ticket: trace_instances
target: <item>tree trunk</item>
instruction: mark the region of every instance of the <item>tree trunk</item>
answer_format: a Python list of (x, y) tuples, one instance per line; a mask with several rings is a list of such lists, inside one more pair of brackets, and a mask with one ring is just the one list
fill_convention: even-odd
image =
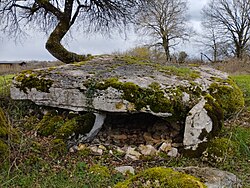
[(65, 48), (63, 46), (61, 43), (61, 41), (70, 28), (69, 24), (65, 22), (62, 21), (61, 20), (50, 35), (46, 43), (46, 48), (50, 53), (52, 55), (59, 60), (67, 64), (69, 63), (83, 61), (87, 59), (86, 56), (77, 54), (69, 51)]
[(165, 51), (167, 61), (170, 61), (170, 55), (169, 46), (169, 42), (167, 38), (165, 37), (167, 36), (163, 36), (162, 39), (162, 45)]
[(243, 57), (243, 55), (244, 47), (242, 45), (238, 44), (234, 45), (236, 46), (236, 57), (240, 59), (244, 58)]

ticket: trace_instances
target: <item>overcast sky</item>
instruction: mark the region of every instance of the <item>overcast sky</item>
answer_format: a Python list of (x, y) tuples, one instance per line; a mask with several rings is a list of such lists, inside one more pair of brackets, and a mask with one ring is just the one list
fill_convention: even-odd
[[(127, 37), (122, 37), (118, 35), (120, 34), (114, 35), (110, 38), (98, 35), (90, 36), (84, 36), (82, 32), (79, 32), (77, 37), (75, 35), (73, 39), (67, 39), (66, 41), (67, 43), (66, 48), (72, 51), (83, 54), (105, 54), (115, 52), (121, 52), (140, 44), (139, 43), (133, 32), (127, 32)], [(0, 33), (0, 52), (0, 61), (4, 61), (9, 60), (9, 61), (22, 60), (55, 60), (47, 51), (44, 46), (47, 38), (44, 34), (37, 32), (31, 32), (29, 36), (20, 42), (16, 42)], [(195, 30), (200, 30), (200, 23), (201, 17), (200, 12), (202, 8), (208, 0), (188, 0), (189, 6), (190, 23)], [(190, 54), (190, 56), (194, 56), (199, 54), (199, 50), (197, 46), (191, 42), (190, 43), (181, 45), (178, 50), (183, 50)]]

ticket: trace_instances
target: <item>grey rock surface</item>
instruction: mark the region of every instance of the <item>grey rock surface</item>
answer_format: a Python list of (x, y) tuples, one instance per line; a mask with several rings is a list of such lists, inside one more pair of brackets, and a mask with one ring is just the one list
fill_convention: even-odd
[(175, 170), (179, 171), (192, 175), (201, 179), (203, 179), (202, 180), (208, 188), (238, 188), (242, 187), (242, 184), (240, 179), (235, 175), (229, 172), (220, 170), (219, 169), (206, 167), (205, 168), (195, 167), (186, 167), (182, 168), (175, 168)]
[[(184, 138), (183, 143), (186, 148), (189, 149), (195, 150), (198, 146), (198, 144), (208, 140), (207, 137), (212, 130), (213, 126), (213, 124), (212, 119), (208, 116), (207, 112), (204, 108), (204, 106), (206, 102), (207, 101), (203, 99), (191, 109), (188, 114), (189, 114), (186, 118), (185, 127)], [(203, 135), (202, 137), (201, 139), (201, 135)]]
[(118, 166), (120, 167), (116, 167), (115, 170), (125, 175), (129, 173), (133, 175), (135, 174), (135, 169), (131, 166)]
[[(91, 111), (102, 114), (89, 134), (82, 137), (82, 141), (91, 140), (100, 129), (105, 118), (105, 113), (147, 113), (163, 118), (175, 116), (179, 116), (183, 113), (188, 113), (184, 110), (192, 109), (186, 120), (186, 128), (184, 138), (184, 145), (195, 149), (199, 143), (206, 141), (206, 137), (199, 139), (199, 135), (206, 130), (209, 134), (213, 125), (209, 116), (203, 107), (206, 101), (203, 98), (204, 93), (209, 93), (209, 86), (217, 80), (225, 80), (229, 77), (227, 74), (208, 67), (197, 67), (193, 66), (187, 67), (181, 67), (165, 66), (129, 57), (101, 56), (88, 61), (51, 68), (38, 69), (24, 72), (17, 76), (14, 80), (11, 89), (11, 98), (19, 100), (30, 100), (39, 105), (49, 106), (76, 111)], [(223, 119), (218, 120), (223, 122)]]
[[(228, 74), (206, 67), (173, 68), (170, 66), (164, 66), (156, 65), (152, 63), (144, 62), (131, 63), (126, 60), (108, 56), (102, 56), (83, 63), (63, 65), (52, 69), (38, 69), (24, 73), (25, 79), (20, 82), (20, 77), (15, 79), (11, 91), (11, 97), (14, 99), (28, 99), (39, 105), (49, 106), (68, 109), (75, 111), (87, 111), (90, 109), (98, 111), (113, 112), (145, 112), (164, 117), (172, 116), (173, 112), (165, 110), (154, 110), (149, 103), (140, 108), (135, 105), (134, 100), (129, 100), (124, 96), (125, 90), (110, 86), (100, 90), (97, 86), (110, 79), (116, 79), (120, 83), (132, 83), (143, 89), (150, 89), (156, 91), (151, 87), (152, 83), (157, 83), (157, 87), (163, 92), (164, 98), (168, 98), (171, 102), (174, 98), (178, 89), (183, 90), (180, 96), (180, 101), (187, 105), (198, 102), (199, 96), (190, 95), (193, 91), (200, 90), (205, 91), (209, 88), (210, 84), (214, 82), (214, 77), (227, 80)], [(51, 86), (47, 88), (49, 92), (41, 92), (38, 86), (33, 83), (20, 83), (23, 81), (33, 77), (39, 78), (41, 83), (45, 80), (49, 80), (53, 82)], [(131, 92), (131, 99), (145, 96), (133, 96)], [(127, 88), (133, 90), (133, 88)]]

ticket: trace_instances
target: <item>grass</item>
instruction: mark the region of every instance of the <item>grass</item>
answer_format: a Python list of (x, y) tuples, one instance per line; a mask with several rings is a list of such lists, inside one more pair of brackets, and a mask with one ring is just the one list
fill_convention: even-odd
[(10, 139), (9, 145), (11, 149), (11, 155), (1, 162), (0, 175), (0, 187), (6, 188), (13, 187), (81, 187), (86, 188), (113, 187), (116, 183), (129, 178), (129, 175), (123, 175), (115, 171), (113, 167), (124, 165), (130, 165), (134, 167), (137, 173), (150, 167), (160, 166), (175, 167), (196, 166), (205, 167), (207, 166), (214, 167), (234, 173), (242, 180), (245, 188), (250, 187), (250, 120), (249, 121), (250, 113), (250, 75), (237, 75), (232, 77), (243, 91), (246, 101), (246, 108), (234, 119), (228, 120), (225, 124), (224, 128), (220, 136), (236, 142), (239, 149), (234, 156), (224, 155), (225, 159), (223, 163), (208, 163), (199, 158), (192, 159), (181, 156), (176, 158), (153, 158), (147, 159), (133, 163), (126, 161), (122, 161), (116, 156), (110, 156), (107, 149), (103, 156), (95, 156), (86, 151), (74, 153), (69, 153), (64, 150), (60, 150), (58, 146), (53, 145), (51, 138), (37, 136), (35, 130), (28, 129), (24, 126), (27, 121), (27, 118), (31, 116), (30, 112), (37, 114), (36, 108), (29, 103), (13, 101), (9, 98), (9, 94), (8, 90), (10, 81), (14, 75), (0, 76), (0, 97), (6, 99), (6, 102), (0, 101), (0, 107), (4, 108), (7, 116), (11, 124), (19, 132), (20, 138), (19, 142), (15, 142)]

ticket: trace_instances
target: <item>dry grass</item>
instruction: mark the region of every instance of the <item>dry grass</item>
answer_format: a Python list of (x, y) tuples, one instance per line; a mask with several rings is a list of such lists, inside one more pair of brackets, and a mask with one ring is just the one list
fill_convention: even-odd
[(17, 73), (23, 70), (26, 70), (38, 68), (52, 67), (55, 66), (61, 65), (64, 63), (57, 61), (30, 61), (26, 62), (26, 65), (22, 66), (21, 66), (17, 63), (16, 62), (11, 65), (6, 65), (0, 64), (0, 75), (10, 74)]
[(230, 74), (236, 75), (243, 74), (250, 74), (250, 60), (246, 59), (241, 60), (237, 59), (231, 59), (229, 60), (214, 64), (212, 66), (222, 71), (227, 72)]

